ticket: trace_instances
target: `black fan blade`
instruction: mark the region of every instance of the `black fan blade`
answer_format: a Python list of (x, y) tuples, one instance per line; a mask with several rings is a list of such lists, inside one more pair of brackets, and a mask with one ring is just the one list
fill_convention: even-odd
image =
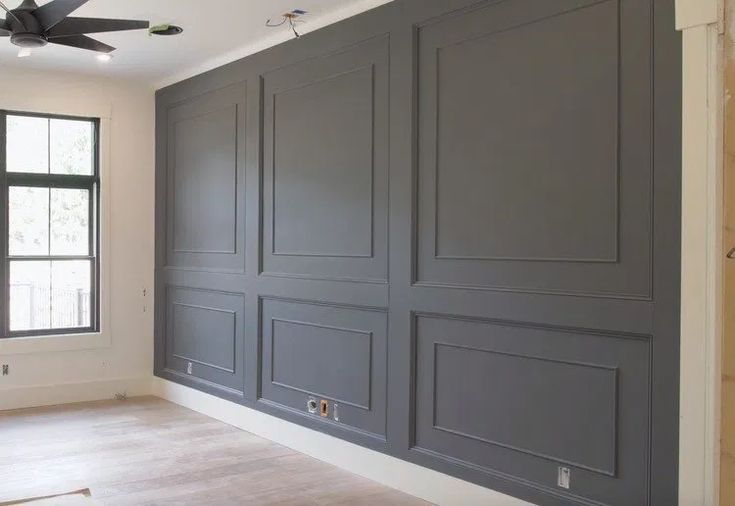
[(12, 32), (10, 30), (5, 20), (0, 20), (0, 37), (9, 36), (10, 36)]
[(70, 35), (72, 36), (58, 37), (48, 41), (50, 43), (57, 44), (104, 53), (109, 53), (114, 52), (115, 48), (85, 35)]
[(50, 39), (55, 37), (82, 34), (121, 31), (149, 28), (149, 21), (90, 18), (68, 17), (56, 25), (49, 31), (48, 36)]
[(9, 27), (8, 22), (8, 16), (13, 18), (19, 25), (25, 29), (23, 22), (21, 22), (19, 18), (9, 9), (7, 7), (3, 2), (0, 2), (0, 8), (1, 8), (7, 13), (6, 16), (5, 22)]
[(44, 30), (48, 31), (59, 23), (70, 14), (89, 0), (52, 0), (52, 1), (40, 7), (33, 12), (34, 17), (38, 20)]

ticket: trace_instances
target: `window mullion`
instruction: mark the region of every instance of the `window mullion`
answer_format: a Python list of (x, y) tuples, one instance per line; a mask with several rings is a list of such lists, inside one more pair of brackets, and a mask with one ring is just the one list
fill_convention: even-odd
[[(54, 300), (53, 277), (53, 261), (49, 261), (48, 277), (49, 295), (48, 299), (49, 307), (49, 316), (48, 314), (49, 327), (53, 328), (54, 326), (53, 318), (54, 312)], [(47, 251), (49, 258), (51, 255), (52, 242), (51, 231), (51, 187), (48, 191), (47, 220), (47, 231), (48, 235), (47, 244)], [(49, 119), (48, 132), (48, 166), (49, 174), (51, 169), (50, 164), (51, 154), (50, 121)]]
[(78, 260), (89, 261), (95, 259), (94, 255), (16, 255), (7, 257), (8, 261), (73, 261)]
[(6, 178), (10, 186), (48, 187), (49, 188), (88, 189), (92, 189), (97, 182), (96, 176), (49, 174), (12, 173), (7, 173)]

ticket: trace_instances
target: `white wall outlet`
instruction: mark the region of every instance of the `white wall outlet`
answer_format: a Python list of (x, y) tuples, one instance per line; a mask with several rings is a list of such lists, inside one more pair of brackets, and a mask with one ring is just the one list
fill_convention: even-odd
[(191, 375), (192, 373), (193, 364), (190, 362), (188, 362), (187, 365), (187, 374)]
[(558, 467), (558, 478), (557, 485), (561, 488), (565, 489), (569, 489), (570, 487), (571, 476), (571, 472), (569, 468), (563, 467)]

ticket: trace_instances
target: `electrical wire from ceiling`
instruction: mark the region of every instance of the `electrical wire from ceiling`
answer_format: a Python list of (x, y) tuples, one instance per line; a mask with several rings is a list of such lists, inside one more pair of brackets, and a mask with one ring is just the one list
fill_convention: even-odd
[(266, 27), (278, 27), (286, 25), (294, 34), (297, 39), (301, 36), (297, 30), (295, 25), (303, 21), (296, 19), (306, 13), (305, 11), (294, 11), (282, 15), (281, 21), (277, 23), (272, 22), (272, 19), (268, 19), (266, 22)]

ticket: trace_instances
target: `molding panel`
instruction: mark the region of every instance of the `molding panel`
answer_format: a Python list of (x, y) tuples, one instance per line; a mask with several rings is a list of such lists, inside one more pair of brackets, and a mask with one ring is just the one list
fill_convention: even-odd
[(330, 55), (285, 67), (264, 75), (264, 118), (263, 271), (267, 274), (279, 274), (312, 278), (387, 281), (388, 89), (388, 38), (380, 37)]
[[(325, 422), (342, 424), (384, 438), (386, 418), (387, 316), (385, 312), (320, 304), (273, 299), (261, 299), (262, 324), (261, 395), (264, 400), (292, 409), (308, 413), (306, 405), (309, 399), (328, 400), (330, 404), (329, 417), (321, 418), (319, 414), (311, 415), (316, 419), (322, 418)], [(334, 404), (338, 404), (338, 421), (334, 415)]]
[(201, 381), (216, 387), (221, 387), (242, 393), (244, 388), (244, 299), (242, 295), (215, 291), (173, 286), (169, 286), (167, 290), (168, 309), (167, 313), (166, 370), (172, 374), (187, 377), (194, 381)]
[[(278, 418), (541, 505), (675, 505), (678, 485), (681, 162), (681, 41), (674, 29), (674, 0), (395, 0), (383, 6), (157, 92), (156, 319), (155, 374)], [(329, 401), (327, 416), (308, 412), (309, 399)], [(569, 488), (557, 483), (560, 466), (570, 471)], [(469, 504), (462, 496), (437, 502)]]
[(612, 504), (645, 504), (648, 471), (646, 460), (650, 438), (647, 430), (650, 410), (650, 347), (648, 338), (609, 335), (436, 315), (416, 315), (415, 320), (416, 366), (415, 451), (432, 453), (436, 458), (456, 460), (537, 483), (541, 487), (557, 489), (557, 467), (570, 468), (574, 494)]
[(417, 279), (418, 284), (466, 286), (533, 292), (579, 293), (639, 298), (650, 298), (651, 193), (650, 112), (650, 61), (640, 54), (640, 41), (650, 35), (645, 6), (622, 9), (616, 0), (580, 2), (571, 10), (568, 2), (502, 2), (459, 15), (448, 16), (421, 27), (418, 32), (418, 238)]
[(167, 116), (168, 228), (168, 265), (176, 267), (239, 271), (243, 272), (245, 267), (244, 248), (244, 141), (245, 137), (246, 91), (245, 85), (235, 85), (184, 101), (167, 109)]

